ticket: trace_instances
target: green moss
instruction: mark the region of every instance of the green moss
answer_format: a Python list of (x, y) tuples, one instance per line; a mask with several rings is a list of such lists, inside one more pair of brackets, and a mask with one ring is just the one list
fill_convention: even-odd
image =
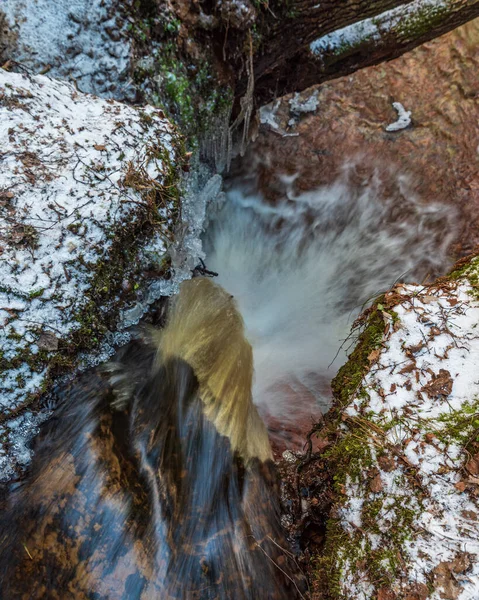
[(441, 414), (435, 421), (435, 424), (440, 425), (433, 428), (429, 428), (429, 431), (435, 434), (438, 439), (447, 445), (453, 443), (464, 446), (473, 441), (479, 441), (478, 437), (479, 431), (479, 399), (476, 398), (471, 401), (464, 402), (459, 410)]
[(164, 109), (173, 120), (179, 123), (187, 138), (195, 140), (211, 127), (215, 117), (224, 112), (229, 111), (233, 101), (233, 91), (227, 86), (219, 86), (212, 69), (206, 60), (190, 69), (186, 68), (184, 62), (178, 57), (176, 45), (169, 43), (162, 48), (154, 63), (154, 71), (161, 79), (158, 96), (153, 97), (153, 101)]
[(188, 141), (189, 149), (196, 149), (202, 134), (210, 129), (218, 115), (230, 110), (233, 100), (233, 92), (228, 84), (219, 85), (216, 69), (212, 66), (216, 59), (212, 46), (205, 42), (202, 46), (202, 57), (197, 59), (184, 55), (181, 49), (182, 44), (177, 41), (181, 23), (167, 6), (156, 6), (155, 11), (145, 10), (139, 5), (134, 5), (132, 11), (132, 21), (129, 32), (135, 41), (136, 53), (139, 58), (132, 74), (133, 80), (144, 93), (148, 102), (163, 109), (172, 121), (179, 124)]
[(475, 300), (479, 300), (479, 257), (474, 256), (472, 257), (467, 257), (456, 264), (449, 278), (454, 280), (458, 280), (463, 278), (467, 280), (472, 288), (469, 293)]
[(359, 391), (360, 386), (364, 376), (367, 372), (369, 367), (368, 357), (373, 350), (380, 347), (383, 337), (385, 329), (385, 322), (382, 314), (382, 310), (378, 308), (378, 304), (383, 308), (384, 297), (380, 297), (376, 302), (366, 313), (366, 321), (363, 330), (360, 334), (355, 348), (345, 365), (342, 366), (335, 377), (332, 382), (332, 387), (335, 398), (341, 407), (346, 406), (354, 393)]
[[(136, 211), (136, 218), (129, 224), (111, 230), (107, 235), (112, 241), (107, 257), (95, 263), (89, 263), (81, 255), (71, 263), (77, 269), (82, 269), (89, 281), (89, 288), (83, 292), (84, 297), (81, 306), (71, 317), (73, 323), (77, 325), (67, 337), (60, 339), (58, 351), (49, 352), (43, 349), (34, 354), (29, 345), (19, 350), (15, 356), (7, 360), (4, 355), (0, 355), (0, 372), (18, 368), (27, 363), (34, 372), (47, 371), (40, 392), (26, 394), (23, 403), (11, 412), (0, 415), (0, 422), (16, 414), (36, 401), (49, 389), (57, 377), (71, 371), (77, 366), (79, 354), (96, 350), (106, 332), (115, 329), (120, 308), (129, 300), (134, 299), (134, 293), (142, 284), (146, 275), (138, 263), (138, 247), (140, 239), (149, 237), (156, 231), (166, 231), (164, 220), (157, 210), (167, 208), (170, 225), (166, 235), (172, 236), (180, 208), (180, 174), (185, 152), (183, 138), (174, 131), (173, 142), (175, 150), (173, 158), (165, 148), (154, 146), (147, 148), (147, 154), (160, 160), (162, 165), (162, 183), (150, 179), (140, 167), (131, 166), (125, 186), (129, 184), (142, 195), (142, 208)], [(166, 274), (169, 268), (169, 262), (163, 255), (155, 270), (158, 275)], [(22, 342), (23, 337), (11, 327), (7, 337), (17, 342)], [(134, 284), (129, 292), (123, 290), (122, 285), (124, 279), (134, 280)], [(40, 297), (44, 290), (37, 290), (21, 298), (28, 299)]]
[(417, 10), (405, 12), (395, 27), (398, 32), (402, 32), (403, 37), (410, 39), (415, 39), (434, 31), (439, 26), (443, 24), (445, 19), (452, 11), (451, 5), (440, 3), (432, 4), (430, 3), (426, 5), (418, 5)]
[[(383, 587), (389, 588), (403, 577), (404, 562), (401, 554), (406, 542), (415, 537), (415, 520), (423, 509), (424, 492), (416, 471), (411, 465), (398, 459), (401, 468), (395, 472), (397, 493), (389, 493), (371, 485), (378, 472), (377, 457), (383, 453), (389, 457), (394, 456), (395, 452), (391, 444), (387, 443), (385, 433), (404, 422), (404, 428), (411, 428), (407, 416), (398, 414), (368, 412), (368, 403), (360, 400), (369, 394), (363, 382), (370, 367), (370, 353), (381, 346), (387, 321), (393, 325), (399, 321), (399, 315), (394, 309), (399, 297), (393, 293), (380, 297), (359, 321), (362, 329), (355, 349), (333, 381), (334, 404), (326, 419), (327, 426), (321, 435), (327, 435), (331, 443), (324, 453), (326, 470), (333, 473), (332, 490), (334, 494), (333, 510), (327, 522), (325, 547), (320, 556), (314, 558), (313, 577), (315, 583), (323, 581), (327, 583), (322, 595), (329, 600), (346, 600), (344, 582), (361, 576), (378, 590)], [(459, 408), (430, 419), (424, 417), (414, 422), (415, 434), (433, 433), (438, 441), (446, 445), (454, 444), (474, 453), (479, 443), (479, 398), (473, 398)], [(435, 285), (447, 287), (455, 280), (465, 279), (471, 284), (473, 296), (479, 291), (479, 257), (469, 257), (456, 265), (451, 275), (439, 279)], [(350, 496), (363, 499), (360, 528), (346, 523), (338, 516), (347, 505)], [(351, 416), (343, 411), (356, 398), (361, 407), (357, 416)], [(392, 319), (385, 318), (386, 312)]]
[(29, 293), (29, 297), (30, 299), (34, 299), (39, 297), (43, 295), (44, 289), (45, 288), (40, 288), (40, 289), (32, 291)]

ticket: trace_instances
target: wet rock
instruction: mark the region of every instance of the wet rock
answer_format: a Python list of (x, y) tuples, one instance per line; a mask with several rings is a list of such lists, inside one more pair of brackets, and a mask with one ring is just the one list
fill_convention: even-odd
[[(309, 190), (336, 181), (347, 163), (356, 165), (358, 186), (376, 173), (386, 177), (392, 166), (408, 179), (414, 193), (427, 202), (439, 201), (455, 205), (461, 213), (461, 229), (456, 232), (453, 250), (457, 255), (466, 255), (479, 243), (479, 180), (477, 167), (478, 143), (476, 135), (479, 57), (477, 51), (479, 24), (476, 20), (393, 61), (359, 71), (350, 76), (327, 83), (309, 91), (317, 94), (320, 110), (303, 116), (301, 121), (289, 128), (291, 95), (277, 104), (249, 153), (249, 168), (258, 174), (261, 187), (267, 197), (274, 196), (275, 181), (279, 174), (298, 175), (295, 185), (297, 191)], [(413, 114), (414, 126), (391, 133), (385, 131), (386, 126), (396, 119), (397, 113), (392, 106), (396, 101)]]

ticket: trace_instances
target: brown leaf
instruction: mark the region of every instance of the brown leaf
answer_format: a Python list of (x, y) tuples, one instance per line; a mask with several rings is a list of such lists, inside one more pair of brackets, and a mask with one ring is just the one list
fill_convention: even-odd
[(433, 374), (428, 384), (424, 385), (421, 389), (421, 391), (426, 393), (429, 398), (435, 398), (441, 396), (447, 396), (452, 393), (453, 381), (451, 377), (450, 372), (444, 369), (440, 369), (439, 374)]
[(416, 583), (409, 585), (407, 591), (407, 595), (405, 596), (405, 600), (426, 600), (430, 595), (428, 587), (422, 583)]
[(393, 592), (392, 590), (388, 588), (383, 587), (378, 590), (377, 599), (378, 600), (395, 600), (397, 597)]
[(391, 383), (390, 389), (390, 393), (394, 393), (395, 392), (397, 387), (395, 383), (393, 383), (392, 385)]
[(461, 493), (465, 491), (466, 487), (466, 483), (462, 481), (458, 482), (457, 482), (454, 487)]
[(95, 144), (94, 147), (96, 150), (101, 151), (106, 151), (106, 146), (101, 144)]
[(477, 453), (467, 462), (466, 467), (467, 471), (473, 476), (478, 476), (479, 474), (479, 453)]
[(408, 350), (413, 354), (419, 352), (425, 345), (423, 341), (416, 345), (409, 346)]
[(370, 363), (375, 362), (379, 357), (381, 352), (380, 349), (376, 349), (372, 351), (371, 351), (369, 355), (368, 354), (368, 359)]
[(386, 472), (390, 472), (394, 470), (396, 467), (396, 463), (393, 457), (389, 457), (385, 455), (384, 455), (378, 458), (378, 464), (381, 469)]
[(402, 374), (406, 374), (411, 372), (416, 368), (416, 364), (413, 362), (411, 362), (400, 370), (399, 373)]
[(381, 477), (379, 474), (371, 480), (369, 485), (370, 489), (373, 493), (378, 493), (382, 491), (384, 487), (384, 485), (382, 481)]

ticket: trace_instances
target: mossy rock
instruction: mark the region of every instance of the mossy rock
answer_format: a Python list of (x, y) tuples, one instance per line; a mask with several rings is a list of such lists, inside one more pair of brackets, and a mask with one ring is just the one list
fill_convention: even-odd
[(322, 456), (333, 475), (334, 503), (328, 520), (325, 547), (313, 561), (313, 571), (324, 598), (355, 600), (418, 598), (458, 598), (476, 593), (475, 582), (479, 569), (479, 384), (476, 374), (479, 361), (479, 305), (477, 294), (479, 259), (473, 257), (459, 263), (450, 275), (426, 286), (398, 285), (375, 302), (359, 320), (363, 328), (354, 351), (333, 382), (335, 401), (321, 434), (332, 441)]

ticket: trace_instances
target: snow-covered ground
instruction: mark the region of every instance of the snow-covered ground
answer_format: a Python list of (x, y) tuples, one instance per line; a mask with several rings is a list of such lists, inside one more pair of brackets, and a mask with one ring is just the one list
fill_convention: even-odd
[(341, 588), (346, 597), (361, 600), (389, 600), (409, 593), (411, 598), (470, 600), (479, 598), (479, 302), (477, 298), (477, 271), (479, 264), (477, 259), (471, 266), (467, 278), (441, 280), (434, 286), (397, 286), (385, 296), (384, 305), (377, 306), (385, 321), (385, 332), (381, 345), (369, 352), (369, 371), (343, 413), (342, 434), (361, 440), (367, 450), (361, 457), (353, 455), (357, 468), (346, 474), (342, 500), (337, 508), (338, 523), (344, 535), (336, 550), (341, 572)]
[(4, 13), (10, 34), (6, 54), (30, 68), (36, 73), (46, 69), (51, 76), (75, 81), (79, 89), (105, 97), (123, 98), (134, 92), (129, 77), (129, 66), (131, 46), (127, 33), (128, 22), (122, 9), (122, 2), (118, 0), (2, 0), (0, 4), (0, 15)]

